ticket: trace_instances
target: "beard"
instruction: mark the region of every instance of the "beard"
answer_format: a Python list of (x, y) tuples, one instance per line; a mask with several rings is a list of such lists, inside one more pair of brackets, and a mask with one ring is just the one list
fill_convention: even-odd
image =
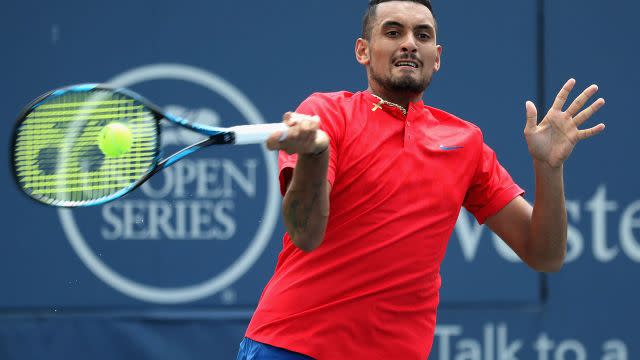
[(390, 76), (384, 77), (379, 75), (372, 69), (370, 75), (372, 79), (380, 85), (387, 91), (397, 93), (420, 93), (424, 92), (431, 82), (431, 75), (425, 75), (422, 79), (417, 79), (410, 75), (395, 76), (397, 77)]

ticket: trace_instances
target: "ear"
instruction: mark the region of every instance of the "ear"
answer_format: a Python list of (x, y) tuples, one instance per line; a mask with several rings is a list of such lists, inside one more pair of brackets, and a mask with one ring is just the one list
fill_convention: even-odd
[(370, 61), (369, 42), (366, 40), (362, 38), (358, 38), (355, 44), (355, 52), (356, 58), (359, 63), (363, 65), (367, 65), (371, 62)]
[(442, 45), (437, 45), (436, 48), (437, 52), (436, 53), (436, 57), (434, 65), (434, 72), (436, 72), (440, 69), (441, 63), (441, 56), (443, 49)]

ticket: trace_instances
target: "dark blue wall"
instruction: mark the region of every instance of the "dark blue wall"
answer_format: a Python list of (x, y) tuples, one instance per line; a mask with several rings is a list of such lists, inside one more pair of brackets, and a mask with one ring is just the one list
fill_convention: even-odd
[[(608, 103), (590, 124), (605, 122), (608, 130), (597, 138), (581, 142), (564, 168), (570, 227), (567, 264), (559, 274), (539, 275), (521, 263), (469, 215), (462, 213), (443, 265), (442, 305), (432, 359), (640, 359), (638, 324), (640, 241), (640, 200), (634, 143), (640, 127), (636, 117), (640, 29), (634, 24), (640, 5), (632, 1), (558, 0), (488, 1), (434, 1), (443, 51), (443, 66), (425, 96), (425, 101), (480, 125), (500, 160), (533, 201), (533, 172), (523, 135), (525, 100), (534, 100), (542, 114), (567, 78), (576, 77), (580, 89), (597, 82)], [(7, 166), (0, 166), (1, 196), (0, 289), (0, 359), (232, 359), (257, 299), (272, 272), (281, 243), (282, 230), (274, 171), (274, 156), (254, 145), (241, 149), (211, 149), (173, 167), (127, 198), (103, 207), (78, 210), (59, 210), (35, 204), (17, 192)], [(366, 87), (365, 73), (352, 55), (366, 1), (302, 1), (242, 2), (108, 1), (4, 1), (0, 15), (1, 117), (0, 156), (7, 159), (13, 123), (22, 106), (46, 90), (75, 83), (112, 81), (136, 90), (163, 107), (211, 124), (228, 125), (277, 120), (313, 91), (360, 90)], [(176, 128), (164, 128), (167, 149), (176, 149), (194, 140)]]

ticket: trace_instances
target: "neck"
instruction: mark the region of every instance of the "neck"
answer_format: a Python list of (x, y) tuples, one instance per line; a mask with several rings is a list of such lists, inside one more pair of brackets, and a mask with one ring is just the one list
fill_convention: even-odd
[(423, 93), (405, 92), (391, 92), (384, 89), (379, 88), (375, 87), (370, 84), (367, 90), (371, 93), (381, 98), (386, 101), (397, 104), (405, 109), (408, 109), (410, 103), (419, 102), (422, 98)]

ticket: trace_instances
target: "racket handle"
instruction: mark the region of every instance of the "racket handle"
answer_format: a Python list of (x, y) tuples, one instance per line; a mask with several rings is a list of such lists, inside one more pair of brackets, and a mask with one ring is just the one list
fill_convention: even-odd
[[(259, 144), (265, 142), (274, 132), (282, 132), (280, 139), (280, 141), (286, 140), (288, 127), (285, 123), (272, 123), (268, 124), (244, 125), (231, 127), (230, 130), (235, 133), (235, 145), (252, 144)], [(319, 121), (319, 116), (309, 116), (294, 113), (291, 117), (309, 118), (315, 121)]]
[(285, 139), (288, 126), (283, 123), (272, 123), (270, 124), (244, 125), (231, 127), (230, 130), (235, 133), (235, 145), (254, 144), (259, 144), (264, 142), (275, 132), (279, 131), (283, 132)]

